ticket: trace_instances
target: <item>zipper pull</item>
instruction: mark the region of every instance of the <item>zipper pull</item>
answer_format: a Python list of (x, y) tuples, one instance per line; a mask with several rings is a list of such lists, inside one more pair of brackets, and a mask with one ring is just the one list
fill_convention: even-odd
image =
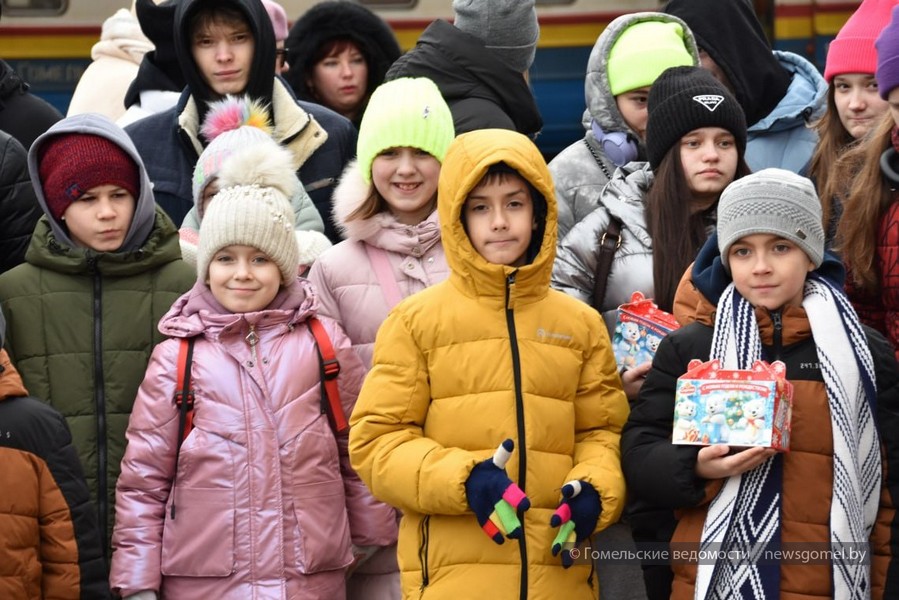
[(512, 300), (512, 290), (514, 286), (517, 272), (518, 271), (514, 271), (506, 277), (505, 302), (506, 306), (506, 310), (512, 309), (511, 298)]
[(773, 338), (774, 356), (774, 360), (779, 360), (780, 358), (782, 347), (782, 314), (779, 310), (769, 313), (772, 319), (774, 331)]
[(245, 339), (250, 346), (254, 348), (258, 341), (258, 337), (255, 331), (255, 326), (250, 324), (249, 329), (249, 333), (245, 337)]
[(782, 331), (782, 316), (779, 310), (774, 312), (770, 313), (775, 331)]
[(249, 333), (245, 337), (245, 339), (250, 346), (251, 350), (252, 357), (252, 361), (253, 365), (258, 363), (256, 348), (257, 343), (259, 340), (258, 336), (255, 331), (255, 326), (250, 324), (249, 329)]

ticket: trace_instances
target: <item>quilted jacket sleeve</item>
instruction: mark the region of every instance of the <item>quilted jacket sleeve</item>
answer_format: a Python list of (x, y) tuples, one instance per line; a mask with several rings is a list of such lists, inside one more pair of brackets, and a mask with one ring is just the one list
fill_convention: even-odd
[(899, 594), (899, 569), (896, 564), (899, 553), (899, 512), (895, 509), (899, 501), (899, 417), (899, 370), (891, 345), (878, 333), (868, 329), (867, 334), (873, 359), (877, 388), (876, 418), (881, 440), (883, 471), (880, 502), (876, 522), (870, 538), (872, 556), (871, 560), (872, 598), (893, 598)]
[(881, 299), (883, 310), (883, 322), (884, 328), (880, 329), (885, 335), (894, 348), (895, 356), (899, 357), (899, 203), (894, 201), (882, 218), (879, 229), (877, 252), (877, 263), (879, 272), (881, 276)]
[(178, 413), (173, 400), (176, 384), (179, 340), (168, 340), (156, 346), (150, 360), (145, 377), (139, 389), (130, 418), (126, 436), (127, 444), (116, 488), (116, 521), (113, 537), (114, 553), (111, 566), (110, 583), (114, 591), (126, 596), (145, 590), (159, 590), (161, 583), (161, 554), (165, 507), (171, 489), (178, 434)]
[(472, 453), (456, 448), (446, 448), (424, 435), (423, 429), (430, 403), (431, 395), (425, 358), (401, 312), (394, 310), (379, 330), (375, 346), (373, 366), (366, 379), (356, 407), (351, 418), (350, 455), (353, 464), (376, 498), (399, 508), (425, 514), (459, 515), (468, 511), (464, 483), (478, 459)]
[(29, 175), (26, 160), (26, 150), (16, 139), (0, 130), (0, 209), (3, 215), (3, 219), (0, 225), (0, 272), (4, 272), (23, 262), (27, 248), (36, 224), (43, 213), (37, 201)]
[(552, 274), (552, 287), (561, 291), (589, 305), (593, 305), (593, 297), (596, 267), (598, 262), (598, 241), (601, 235), (608, 227), (609, 219), (607, 211), (603, 208), (598, 208), (573, 227), (558, 246)]
[(682, 357), (674, 341), (678, 336), (669, 333), (660, 344), (651, 369), (642, 387), (637, 401), (633, 406), (622, 436), (622, 465), (629, 489), (635, 498), (651, 499), (654, 505), (669, 508), (679, 508), (699, 505), (706, 496), (706, 481), (697, 477), (694, 472), (698, 450), (695, 446), (676, 445), (671, 443), (674, 402), (677, 378), (685, 372), (689, 358)]
[(564, 481), (579, 479), (591, 483), (600, 495), (602, 503), (602, 511), (597, 526), (597, 532), (618, 521), (624, 507), (625, 486), (620, 459), (620, 434), (629, 413), (627, 401), (621, 386), (609, 339), (599, 318), (595, 316), (596, 341), (584, 359), (575, 404), (575, 465)]
[[(372, 495), (351, 465), (348, 453), (348, 432), (337, 436), (352, 543), (358, 546), (386, 546), (396, 542), (398, 530), (395, 511), (392, 507), (374, 499)], [(322, 320), (331, 338), (340, 367), (338, 382), (341, 400), (347, 418), (353, 411), (365, 373), (364, 365), (352, 347), (349, 339), (337, 323), (329, 319)]]

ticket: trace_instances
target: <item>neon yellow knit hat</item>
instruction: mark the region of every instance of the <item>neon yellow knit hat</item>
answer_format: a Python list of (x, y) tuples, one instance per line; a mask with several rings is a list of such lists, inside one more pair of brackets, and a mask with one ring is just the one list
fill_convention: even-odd
[(607, 71), (611, 93), (615, 96), (628, 91), (651, 85), (662, 72), (671, 67), (680, 66), (694, 66), (694, 59), (687, 47), (683, 28), (679, 23), (655, 21), (643, 21), (634, 24), (623, 31), (609, 51)]
[(357, 158), (361, 173), (366, 182), (371, 182), (371, 166), (375, 157), (388, 148), (401, 147), (413, 147), (426, 151), (442, 163), (447, 150), (455, 135), (452, 115), (437, 86), (428, 78), (401, 78), (381, 84), (372, 94), (361, 121), (357, 144)]

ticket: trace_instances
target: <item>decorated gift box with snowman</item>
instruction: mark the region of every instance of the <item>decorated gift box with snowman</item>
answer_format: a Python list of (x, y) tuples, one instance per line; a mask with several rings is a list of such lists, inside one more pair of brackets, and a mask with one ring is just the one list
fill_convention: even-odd
[(779, 361), (771, 363), (757, 360), (749, 370), (723, 370), (718, 359), (705, 362), (694, 359), (689, 363), (687, 372), (678, 379), (676, 390), (672, 441), (676, 444), (704, 445), (725, 444), (732, 446), (763, 446), (786, 452), (789, 448), (793, 386), (785, 378), (785, 365)]

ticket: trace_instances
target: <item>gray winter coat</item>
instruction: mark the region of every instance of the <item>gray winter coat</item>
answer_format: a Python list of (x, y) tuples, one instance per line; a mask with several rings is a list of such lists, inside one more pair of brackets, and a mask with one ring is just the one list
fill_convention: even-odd
[(558, 204), (558, 240), (562, 241), (573, 226), (593, 211), (599, 204), (599, 198), (603, 188), (617, 167), (634, 160), (645, 160), (645, 151), (642, 141), (638, 142), (638, 154), (617, 165), (605, 152), (593, 133), (591, 125), (594, 120), (604, 133), (625, 132), (637, 141), (640, 137), (626, 123), (617, 106), (615, 98), (611, 91), (606, 68), (610, 51), (624, 30), (640, 22), (650, 21), (675, 22), (683, 26), (688, 44), (698, 66), (698, 53), (693, 35), (683, 21), (672, 15), (650, 12), (642, 12), (628, 15), (615, 20), (599, 36), (590, 54), (585, 80), (586, 107), (582, 120), (586, 133), (584, 138), (568, 146), (548, 164), (555, 183), (555, 191)]
[(652, 263), (652, 242), (645, 219), (645, 197), (653, 181), (653, 174), (647, 162), (632, 162), (616, 170), (602, 195), (600, 205), (572, 228), (558, 247), (552, 275), (551, 286), (593, 306), (593, 293), (598, 255), (599, 240), (608, 227), (610, 213), (622, 221), (620, 248), (616, 249), (609, 275), (602, 307), (595, 307), (603, 316), (611, 334), (614, 330), (617, 306), (629, 301), (632, 293), (639, 290), (651, 299), (654, 294)]

